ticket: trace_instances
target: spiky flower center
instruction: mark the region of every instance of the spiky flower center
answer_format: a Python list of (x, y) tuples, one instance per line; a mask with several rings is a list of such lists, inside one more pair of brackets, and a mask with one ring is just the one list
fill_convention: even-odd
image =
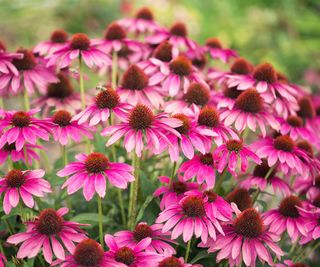
[(253, 76), (256, 80), (260, 81), (264, 81), (271, 84), (276, 82), (277, 80), (277, 74), (273, 66), (269, 63), (263, 63), (257, 66), (256, 66), (253, 72)]
[(85, 163), (85, 167), (87, 172), (92, 173), (98, 173), (103, 172), (107, 169), (109, 165), (109, 161), (107, 157), (101, 153), (96, 152), (92, 152), (94, 153), (89, 154), (86, 159), (84, 163)]
[(310, 119), (314, 117), (315, 117), (316, 113), (315, 108), (312, 102), (312, 101), (309, 96), (305, 96), (298, 100), (299, 108), (298, 115), (304, 119)]
[(295, 144), (293, 140), (287, 135), (280, 135), (274, 139), (274, 146), (277, 150), (281, 150), (287, 152), (292, 152), (295, 146)]
[(65, 127), (69, 125), (71, 125), (70, 124), (72, 117), (70, 113), (68, 111), (64, 110), (60, 110), (56, 112), (55, 112), (52, 119), (53, 122), (61, 127)]
[(220, 49), (222, 48), (222, 44), (220, 40), (217, 38), (209, 38), (206, 42), (206, 46), (208, 46), (212, 48), (216, 48)]
[(168, 41), (164, 41), (158, 45), (154, 51), (154, 57), (164, 62), (170, 62), (172, 59), (172, 43), (171, 45)]
[(203, 105), (207, 104), (210, 98), (210, 93), (209, 91), (203, 84), (199, 83), (191, 83), (189, 87), (185, 95), (184, 94), (184, 99), (187, 103), (192, 104), (203, 106)]
[(142, 90), (148, 86), (149, 79), (148, 78), (148, 77), (142, 69), (135, 65), (131, 65), (124, 74), (122, 80), (122, 87), (126, 89), (135, 90)]
[(2, 150), (9, 152), (17, 150), (16, 149), (16, 145), (14, 141), (13, 143), (9, 144), (10, 143), (7, 143), (3, 146)]
[(137, 12), (135, 17), (138, 19), (148, 20), (149, 21), (153, 21), (154, 19), (153, 13), (152, 12), (149, 8), (145, 7), (142, 8)]
[(159, 267), (183, 267), (183, 265), (178, 258), (177, 258), (173, 256), (166, 258), (161, 261), (158, 266)]
[(36, 225), (37, 231), (44, 235), (53, 235), (58, 234), (62, 230), (63, 224), (63, 219), (54, 209), (50, 208), (43, 210), (39, 215)]
[(133, 129), (138, 130), (142, 130), (148, 128), (152, 125), (154, 119), (154, 115), (150, 108), (145, 105), (139, 104), (138, 104), (130, 111), (129, 118), (129, 124)]
[(215, 108), (210, 106), (207, 106), (202, 109), (201, 110), (198, 117), (198, 124), (202, 126), (206, 126), (212, 128), (216, 127), (219, 125), (220, 121), (220, 117), (218, 112)]
[(299, 213), (299, 212), (296, 206), (301, 206), (302, 202), (301, 201), (298, 197), (294, 196), (290, 196), (285, 198), (281, 201), (281, 202), (279, 206), (279, 211), (283, 216), (287, 217), (296, 218), (300, 216)]
[(203, 155), (200, 155), (200, 162), (205, 165), (212, 166), (213, 166), (214, 162), (213, 158), (212, 153), (207, 153)]
[(198, 196), (189, 196), (185, 198), (182, 203), (182, 207), (184, 214), (188, 217), (203, 217), (206, 213), (205, 214), (204, 202), (202, 198)]
[(256, 238), (260, 236), (263, 231), (263, 222), (259, 213), (253, 208), (250, 208), (245, 210), (235, 219), (233, 226), (234, 225), (235, 232), (247, 238)]
[[(268, 173), (269, 173), (270, 169), (270, 168), (266, 159), (263, 159), (261, 164), (260, 165), (256, 165), (253, 172), (253, 176), (258, 177), (265, 178)], [(273, 177), (275, 176), (276, 170), (272, 170), (268, 177), (268, 178)]]
[(179, 182), (173, 182), (172, 187), (174, 192), (179, 195), (180, 194), (182, 194), (186, 192), (187, 191), (187, 187), (186, 183), (178, 181)]
[(297, 143), (297, 147), (304, 151), (308, 156), (312, 158), (314, 157), (314, 153), (312, 145), (307, 141), (306, 140), (302, 140)]
[(18, 111), (14, 113), (11, 121), (12, 125), (16, 127), (21, 128), (29, 126), (31, 122), (31, 118), (28, 113), (27, 113), (23, 111)]
[(65, 31), (61, 29), (62, 30), (57, 30), (53, 32), (52, 32), (50, 40), (52, 41), (50, 42), (57, 43), (66, 43), (68, 39), (68, 35)]
[(278, 72), (276, 73), (278, 82), (283, 83), (288, 83), (288, 78), (282, 73)]
[(192, 62), (186, 57), (181, 55), (174, 59), (169, 65), (170, 70), (175, 74), (181, 76), (189, 76), (192, 70)]
[(182, 125), (174, 129), (177, 130), (180, 134), (184, 134), (184, 135), (188, 133), (191, 127), (191, 119), (187, 116), (183, 114), (179, 113), (172, 116), (174, 118), (179, 119), (182, 123)]
[(110, 87), (107, 87), (106, 90), (104, 90), (98, 93), (95, 98), (95, 102), (98, 108), (101, 109), (106, 109), (106, 108), (110, 109), (114, 108), (119, 104), (120, 100), (118, 93)]
[(129, 266), (135, 261), (135, 256), (134, 252), (131, 248), (127, 247), (121, 247), (115, 254), (115, 259), (118, 263), (119, 262), (123, 263)]
[(103, 258), (104, 254), (104, 252), (100, 244), (95, 241), (95, 240), (90, 239), (86, 239), (82, 241), (76, 246), (74, 253), (74, 259), (76, 263), (80, 266), (89, 267), (96, 267), (100, 266), (100, 263)]
[(243, 142), (239, 140), (231, 139), (233, 140), (228, 140), (226, 143), (226, 145), (227, 149), (231, 152), (233, 151), (238, 152), (242, 150), (243, 146)]
[(206, 197), (207, 195), (208, 201), (208, 202), (212, 203), (215, 202), (218, 196), (215, 192), (211, 191), (205, 191), (204, 193)]
[(9, 171), (5, 177), (6, 181), (8, 186), (12, 188), (20, 188), (25, 182), (25, 178), (23, 172), (21, 170), (17, 170), (16, 169)]
[(239, 58), (235, 59), (231, 67), (231, 72), (235, 74), (245, 75), (251, 73), (251, 72), (253, 68), (251, 64), (246, 59), (242, 58)]
[(125, 38), (126, 38), (126, 33), (122, 26), (114, 22), (107, 27), (107, 29), (105, 35), (105, 39), (110, 40), (121, 40)]
[(301, 117), (291, 115), (291, 117), (290, 115), (287, 119), (288, 124), (294, 127), (301, 127), (303, 126), (303, 122), (302, 118), (299, 118)]
[(47, 97), (59, 99), (61, 99), (61, 100), (68, 97), (73, 94), (73, 88), (71, 83), (69, 79), (66, 75), (61, 72), (57, 74), (57, 78), (60, 80), (56, 83), (52, 83), (48, 84), (47, 89)]
[(152, 237), (153, 232), (151, 228), (151, 227), (144, 223), (139, 223), (135, 228), (133, 232), (134, 239), (138, 242), (148, 237)]
[(192, 65), (198, 68), (199, 69), (203, 69), (205, 66), (207, 62), (207, 60), (205, 56), (203, 55), (199, 55), (198, 57), (194, 57), (192, 60)]
[(77, 50), (75, 49), (84, 50), (88, 50), (90, 46), (90, 40), (86, 34), (82, 33), (77, 33), (72, 36), (70, 45), (72, 49)]
[(253, 204), (250, 196), (249, 191), (243, 188), (236, 188), (226, 196), (226, 200), (230, 203), (233, 202), (236, 204), (240, 211), (244, 211), (246, 209), (251, 208)]
[(186, 37), (187, 35), (187, 29), (185, 24), (181, 22), (176, 22), (178, 23), (173, 24), (170, 29), (170, 33), (173, 35), (182, 37)]
[(263, 100), (260, 94), (254, 89), (248, 89), (244, 91), (236, 98), (236, 99), (235, 103), (238, 108), (246, 112), (251, 113), (258, 113), (262, 111), (263, 109)]
[(223, 95), (228, 98), (232, 99), (236, 99), (243, 91), (239, 90), (237, 90), (237, 87), (231, 87), (225, 86), (223, 89)]
[(33, 69), (36, 65), (37, 64), (36, 59), (32, 51), (25, 49), (21, 48), (17, 50), (17, 53), (23, 54), (23, 58), (15, 58), (12, 60), (12, 64), (19, 70), (29, 70)]

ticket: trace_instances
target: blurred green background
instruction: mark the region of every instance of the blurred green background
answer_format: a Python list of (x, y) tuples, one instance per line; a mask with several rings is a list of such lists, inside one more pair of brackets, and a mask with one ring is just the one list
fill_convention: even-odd
[(157, 19), (163, 24), (168, 26), (177, 19), (187, 23), (190, 35), (202, 44), (208, 37), (217, 36), (227, 45), (238, 50), (241, 55), (256, 63), (263, 61), (269, 61), (296, 82), (301, 82), (305, 79), (319, 87), (320, 77), (320, 0), (156, 0), (138, 0), (134, 1), (126, 0), (0, 0), (0, 39), (4, 40), (10, 48), (15, 49), (21, 46), (30, 47), (40, 41), (48, 38), (53, 30), (57, 28), (63, 28), (71, 33), (78, 32), (86, 32), (93, 38), (101, 35), (107, 24), (111, 21), (121, 17), (132, 15), (140, 6), (148, 6), (154, 11)]

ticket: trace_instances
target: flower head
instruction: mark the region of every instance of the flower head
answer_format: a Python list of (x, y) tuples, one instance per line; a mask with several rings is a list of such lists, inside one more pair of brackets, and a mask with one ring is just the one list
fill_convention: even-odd
[(237, 55), (236, 51), (227, 48), (223, 48), (222, 44), (218, 38), (210, 38), (206, 41), (205, 48), (204, 46), (205, 51), (209, 53), (210, 56), (214, 59), (219, 59), (223, 62), (225, 63), (229, 61), (231, 57), (237, 57)]

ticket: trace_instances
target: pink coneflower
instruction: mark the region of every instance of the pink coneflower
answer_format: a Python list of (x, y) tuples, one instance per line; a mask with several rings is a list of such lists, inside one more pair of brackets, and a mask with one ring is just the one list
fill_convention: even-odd
[(89, 126), (93, 126), (98, 124), (98, 123), (107, 121), (110, 116), (112, 112), (117, 116), (122, 117), (127, 110), (131, 107), (130, 105), (122, 102), (120, 102), (120, 98), (117, 92), (110, 87), (106, 87), (106, 88), (102, 90), (96, 95), (94, 99), (94, 103), (90, 105), (84, 110), (77, 114), (72, 118), (72, 121), (77, 120), (79, 124), (82, 124), (89, 120)]
[(163, 232), (166, 232), (172, 229), (171, 239), (177, 239), (181, 234), (183, 237), (183, 241), (185, 242), (189, 241), (194, 234), (197, 238), (201, 237), (202, 242), (205, 243), (207, 242), (209, 236), (214, 239), (216, 239), (216, 231), (224, 234), (219, 222), (216, 218), (207, 204), (208, 198), (204, 196), (195, 194), (193, 195), (186, 196), (176, 203), (173, 203), (162, 211), (157, 218), (156, 223), (165, 223), (162, 229)]
[(53, 124), (51, 128), (53, 137), (55, 141), (57, 141), (64, 146), (68, 144), (69, 138), (78, 143), (85, 137), (92, 139), (93, 137), (92, 133), (89, 131), (94, 129), (88, 127), (85, 125), (80, 125), (77, 120), (72, 120), (72, 116), (71, 115), (68, 111), (64, 110), (59, 110), (54, 113), (52, 120)]
[(6, 256), (1, 253), (0, 254), (0, 267), (5, 267), (5, 265), (7, 261), (6, 257), (4, 257)]
[(51, 54), (63, 47), (67, 42), (68, 40), (68, 33), (61, 29), (60, 29), (53, 31), (51, 35), (50, 40), (46, 41), (40, 43), (34, 47), (33, 52), (38, 54), (41, 56), (48, 55), (46, 54)]
[(298, 191), (300, 195), (306, 195), (308, 200), (313, 199), (319, 194), (320, 194), (320, 175), (318, 175), (315, 177), (313, 177), (310, 175), (306, 177), (305, 175), (301, 175), (301, 176), (296, 177), (294, 181), (293, 188), (297, 193)]
[(145, 34), (151, 34), (158, 30), (162, 29), (162, 28), (158, 23), (154, 21), (154, 16), (152, 12), (149, 8), (145, 7), (143, 7), (137, 11), (134, 18), (125, 18), (117, 21), (117, 23), (123, 27), (129, 32), (135, 33), (136, 35)]
[(73, 87), (69, 78), (64, 72), (60, 72), (57, 74), (58, 82), (47, 84), (46, 91), (45, 95), (39, 97), (32, 102), (32, 106), (43, 108), (43, 114), (48, 115), (49, 111), (53, 109), (57, 110), (64, 109), (70, 112), (75, 112), (81, 109), (81, 103), (80, 94), (74, 91)]
[(177, 203), (184, 197), (184, 193), (191, 190), (196, 190), (200, 186), (196, 183), (190, 182), (185, 182), (182, 176), (178, 176), (178, 181), (169, 182), (172, 180), (169, 177), (165, 176), (160, 176), (159, 179), (161, 182), (167, 184), (165, 185), (160, 187), (155, 191), (153, 195), (159, 198), (161, 194), (162, 196), (160, 203), (160, 209), (163, 210), (163, 209), (168, 207), (173, 203)]
[(203, 129), (197, 127), (197, 122), (190, 117), (184, 114), (179, 113), (172, 116), (172, 118), (178, 119), (182, 122), (181, 126), (175, 128), (175, 130), (179, 132), (181, 136), (181, 139), (177, 136), (173, 135), (167, 136), (172, 144), (169, 148), (169, 154), (172, 161), (178, 161), (180, 153), (180, 149), (185, 156), (189, 159), (193, 159), (195, 149), (199, 151), (204, 154), (210, 151), (211, 145), (211, 138), (217, 135), (209, 129)]
[(214, 141), (218, 146), (230, 139), (230, 138), (235, 139), (239, 139), (238, 135), (236, 133), (232, 128), (225, 126), (223, 122), (221, 122), (219, 112), (212, 106), (206, 106), (199, 111), (201, 112), (196, 112), (195, 116), (197, 120), (198, 126), (196, 127), (203, 130), (208, 129), (214, 133), (213, 139)]
[(38, 119), (33, 116), (40, 110), (36, 109), (33, 109), (27, 112), (23, 111), (1, 111), (2, 118), (0, 120), (0, 131), (2, 131), (2, 134), (0, 138), (0, 148), (2, 148), (6, 143), (11, 144), (15, 142), (16, 150), (20, 151), (24, 147), (26, 143), (31, 143), (29, 144), (35, 145), (38, 138), (47, 141), (49, 140), (50, 126), (51, 128), (52, 124), (48, 119)]
[(252, 151), (248, 146), (244, 144), (242, 140), (237, 140), (233, 139), (226, 142), (226, 143), (221, 145), (214, 150), (213, 155), (214, 161), (216, 162), (216, 166), (219, 173), (222, 173), (226, 169), (233, 174), (236, 175), (235, 171), (237, 166), (238, 160), (240, 160), (241, 164), (241, 171), (244, 172), (247, 170), (248, 164), (248, 158), (251, 158), (256, 164), (260, 164), (261, 160), (259, 156)]
[(219, 59), (223, 62), (225, 63), (229, 61), (231, 57), (238, 57), (237, 52), (231, 49), (225, 48), (223, 48), (222, 44), (218, 38), (209, 38), (206, 42), (204, 49), (207, 53), (208, 52), (213, 59)]
[(1, 94), (14, 95), (26, 89), (29, 95), (33, 94), (36, 90), (36, 88), (43, 91), (47, 84), (57, 82), (57, 79), (54, 74), (52, 70), (39, 63), (32, 51), (25, 49), (21, 48), (17, 50), (17, 54), (22, 54), (24, 58), (14, 58), (11, 63), (14, 65), (18, 72), (12, 71), (5, 73), (1, 73), (0, 76), (1, 83), (0, 88)]
[(148, 237), (152, 240), (148, 247), (144, 250), (162, 254), (166, 251), (171, 254), (176, 254), (175, 249), (167, 243), (174, 243), (168, 236), (170, 236), (170, 233), (162, 233), (163, 224), (155, 224), (150, 226), (146, 223), (138, 223), (133, 231), (121, 231), (114, 234), (115, 240), (119, 246), (127, 246), (133, 248), (142, 240)]
[(282, 194), (286, 196), (291, 194), (291, 189), (288, 183), (282, 179), (276, 176), (276, 168), (270, 170), (268, 163), (265, 159), (263, 159), (261, 164), (256, 166), (251, 176), (240, 182), (240, 186), (246, 189), (249, 189), (253, 187), (257, 187), (258, 188), (262, 191), (264, 191), (268, 185), (271, 185), (275, 194), (278, 191), (282, 193)]
[(123, 75), (120, 87), (116, 90), (119, 95), (121, 100), (127, 102), (132, 105), (143, 104), (158, 109), (162, 106), (164, 102), (163, 97), (163, 93), (161, 87), (157, 86), (151, 86), (149, 83), (149, 77), (145, 74), (143, 70), (136, 65), (131, 65), (126, 71)]
[(259, 140), (253, 143), (251, 147), (256, 153), (260, 158), (266, 158), (270, 167), (275, 166), (275, 164), (278, 164), (281, 170), (286, 174), (290, 171), (294, 170), (300, 174), (304, 174), (308, 172), (312, 160), (303, 150), (296, 146), (295, 142), (287, 135), (278, 135), (273, 140), (270, 136)]
[(30, 208), (33, 208), (34, 202), (33, 195), (37, 197), (44, 197), (44, 193), (48, 193), (51, 192), (51, 188), (50, 184), (46, 180), (42, 179), (45, 173), (42, 169), (37, 170), (23, 171), (15, 169), (8, 172), (4, 177), (0, 179), (0, 194), (4, 193), (3, 208), (6, 214), (9, 214), (12, 208), (16, 208), (19, 203), (20, 196), (25, 205)]
[(265, 103), (261, 95), (254, 89), (248, 89), (243, 92), (236, 98), (234, 107), (231, 110), (227, 109), (222, 112), (220, 116), (221, 118), (227, 126), (234, 124), (236, 129), (241, 132), (247, 128), (247, 127), (254, 132), (256, 132), (256, 126), (258, 125), (263, 136), (267, 135), (266, 134), (266, 126), (270, 125), (273, 129), (278, 130), (280, 126), (279, 122), (275, 118), (267, 109), (268, 108)]
[(200, 265), (194, 265), (186, 263), (185, 263), (183, 258), (182, 257), (178, 258), (173, 256), (167, 256), (169, 257), (165, 257), (162, 261), (161, 260), (157, 266), (158, 267), (192, 267), (192, 266), (196, 267), (197, 266), (202, 266)]
[(232, 110), (236, 102), (237, 97), (244, 91), (239, 90), (235, 87), (229, 87), (225, 84), (222, 86), (222, 90), (217, 92), (213, 98), (212, 101), (215, 101), (217, 108), (222, 110), (225, 108)]
[(11, 144), (6, 143), (0, 150), (0, 164), (2, 164), (9, 158), (14, 162), (22, 161), (30, 166), (32, 165), (33, 160), (35, 161), (39, 161), (40, 159), (39, 155), (35, 152), (35, 149), (43, 149), (43, 147), (41, 146), (28, 144), (26, 143), (22, 149), (18, 151), (17, 149), (16, 151), (16, 146), (15, 142)]
[(272, 209), (268, 211), (263, 214), (265, 224), (270, 225), (270, 231), (279, 235), (286, 231), (293, 242), (295, 242), (299, 237), (307, 235), (307, 231), (306, 224), (309, 221), (310, 215), (306, 216), (306, 213), (300, 212), (304, 210), (303, 207), (304, 203), (296, 196), (292, 195), (288, 196), (281, 201), (277, 209)]
[(209, 246), (209, 252), (215, 252), (219, 251), (215, 260), (219, 262), (223, 259), (227, 259), (231, 267), (240, 265), (243, 260), (246, 266), (256, 266), (257, 257), (263, 264), (267, 264), (273, 266), (273, 261), (270, 252), (273, 251), (279, 260), (284, 254), (280, 247), (274, 243), (280, 240), (279, 236), (275, 235), (266, 228), (265, 223), (258, 212), (252, 207), (241, 212), (237, 211), (237, 216), (231, 224), (222, 226), (225, 234), (226, 235), (218, 234), (216, 241), (211, 240), (206, 244), (200, 244), (201, 247), (205, 247)]
[(253, 206), (253, 202), (249, 192), (247, 189), (240, 187), (238, 187), (234, 189), (234, 190), (227, 194), (227, 195), (225, 198), (227, 202), (231, 203), (235, 203), (240, 211), (243, 211), (249, 208), (252, 208)]
[(189, 180), (194, 177), (198, 178), (197, 179), (198, 184), (202, 184), (205, 181), (208, 187), (209, 188), (213, 188), (215, 184), (215, 168), (213, 156), (210, 152), (205, 154), (196, 154), (192, 159), (187, 161), (183, 163), (178, 171), (179, 173), (183, 173), (183, 176), (184, 180)]
[(27, 228), (26, 232), (13, 235), (8, 238), (7, 242), (15, 245), (22, 244), (17, 254), (17, 258), (33, 258), (40, 252), (41, 248), (45, 259), (48, 263), (52, 262), (53, 253), (58, 259), (65, 260), (65, 248), (71, 253), (73, 253), (75, 247), (74, 243), (80, 242), (86, 237), (84, 231), (78, 227), (84, 225), (75, 222), (71, 222), (64, 220), (63, 216), (68, 213), (68, 208), (61, 208), (57, 211), (51, 208), (49, 208), (41, 211), (38, 217), (33, 221), (26, 222)]
[(56, 65), (60, 69), (70, 66), (73, 60), (80, 58), (83, 59), (84, 63), (90, 68), (91, 68), (95, 65), (99, 67), (106, 65), (111, 65), (111, 61), (107, 54), (106, 54), (97, 48), (96, 45), (93, 45), (87, 35), (82, 33), (78, 33), (73, 35), (70, 41), (62, 47), (54, 52), (53, 54), (48, 56), (48, 61), (47, 66), (52, 66)]
[(162, 257), (158, 254), (151, 252), (146, 252), (145, 249), (149, 246), (152, 241), (149, 237), (143, 239), (135, 246), (131, 248), (127, 246), (121, 246), (117, 244), (115, 239), (110, 235), (105, 235), (105, 242), (109, 249), (106, 253), (110, 261), (111, 266), (118, 267), (136, 267), (145, 266), (156, 267), (161, 259)]
[[(18, 72), (16, 68), (12, 63), (12, 60), (17, 59), (21, 59), (23, 58), (23, 54), (19, 53), (10, 53), (6, 51), (6, 47), (4, 43), (0, 41), (0, 73), (9, 74), (10, 72), (14, 74), (14, 75), (18, 75)], [(1, 83), (5, 82), (5, 80), (1, 80)]]
[(148, 149), (157, 154), (160, 148), (165, 149), (168, 145), (172, 146), (167, 136), (169, 132), (174, 136), (180, 137), (180, 134), (173, 128), (181, 126), (181, 122), (174, 118), (169, 118), (167, 113), (161, 113), (157, 115), (154, 115), (150, 108), (144, 105), (138, 104), (127, 113), (125, 117), (118, 118), (121, 120), (121, 124), (106, 127), (101, 133), (104, 136), (111, 136), (106, 145), (109, 146), (113, 144), (123, 136), (125, 136), (124, 141), (124, 146), (128, 153), (134, 150), (139, 158), (145, 145), (144, 140)]
[(300, 117), (303, 119), (305, 127), (312, 131), (318, 136), (319, 136), (319, 129), (320, 129), (317, 118), (316, 114), (316, 110), (314, 105), (310, 97), (311, 96), (303, 96), (305, 97), (301, 97), (298, 101), (299, 109), (297, 113)]
[[(112, 264), (108, 258), (101, 245), (92, 239), (84, 239), (75, 247), (72, 255), (67, 255), (63, 261), (59, 259), (53, 262), (51, 266), (55, 266), (59, 264), (60, 267), (77, 267), (81, 266), (86, 267), (116, 267), (117, 265)], [(120, 266), (123, 267), (125, 266)]]
[(305, 227), (307, 230), (307, 235), (301, 237), (300, 244), (304, 244), (308, 243), (313, 240), (316, 240), (320, 238), (320, 208), (318, 207), (319, 208), (314, 208), (311, 210), (304, 210), (300, 209), (299, 212), (304, 216), (308, 218), (308, 220), (305, 225)]
[(84, 154), (79, 154), (74, 157), (79, 161), (70, 163), (56, 174), (60, 177), (65, 177), (71, 175), (62, 186), (62, 189), (66, 187), (68, 194), (73, 194), (81, 188), (83, 188), (83, 194), (87, 202), (91, 200), (95, 192), (102, 198), (104, 198), (106, 191), (106, 178), (114, 186), (123, 189), (127, 188), (128, 182), (132, 182), (134, 178), (132, 174), (133, 169), (131, 166), (124, 163), (120, 163), (110, 162), (106, 156), (100, 153), (94, 152), (88, 155)]

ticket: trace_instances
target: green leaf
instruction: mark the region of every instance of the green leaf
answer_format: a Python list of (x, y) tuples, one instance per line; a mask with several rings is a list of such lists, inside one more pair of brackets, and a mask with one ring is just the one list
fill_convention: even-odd
[(136, 223), (138, 223), (142, 218), (146, 209), (149, 204), (153, 199), (153, 196), (148, 196), (143, 204), (140, 209), (136, 219)]

